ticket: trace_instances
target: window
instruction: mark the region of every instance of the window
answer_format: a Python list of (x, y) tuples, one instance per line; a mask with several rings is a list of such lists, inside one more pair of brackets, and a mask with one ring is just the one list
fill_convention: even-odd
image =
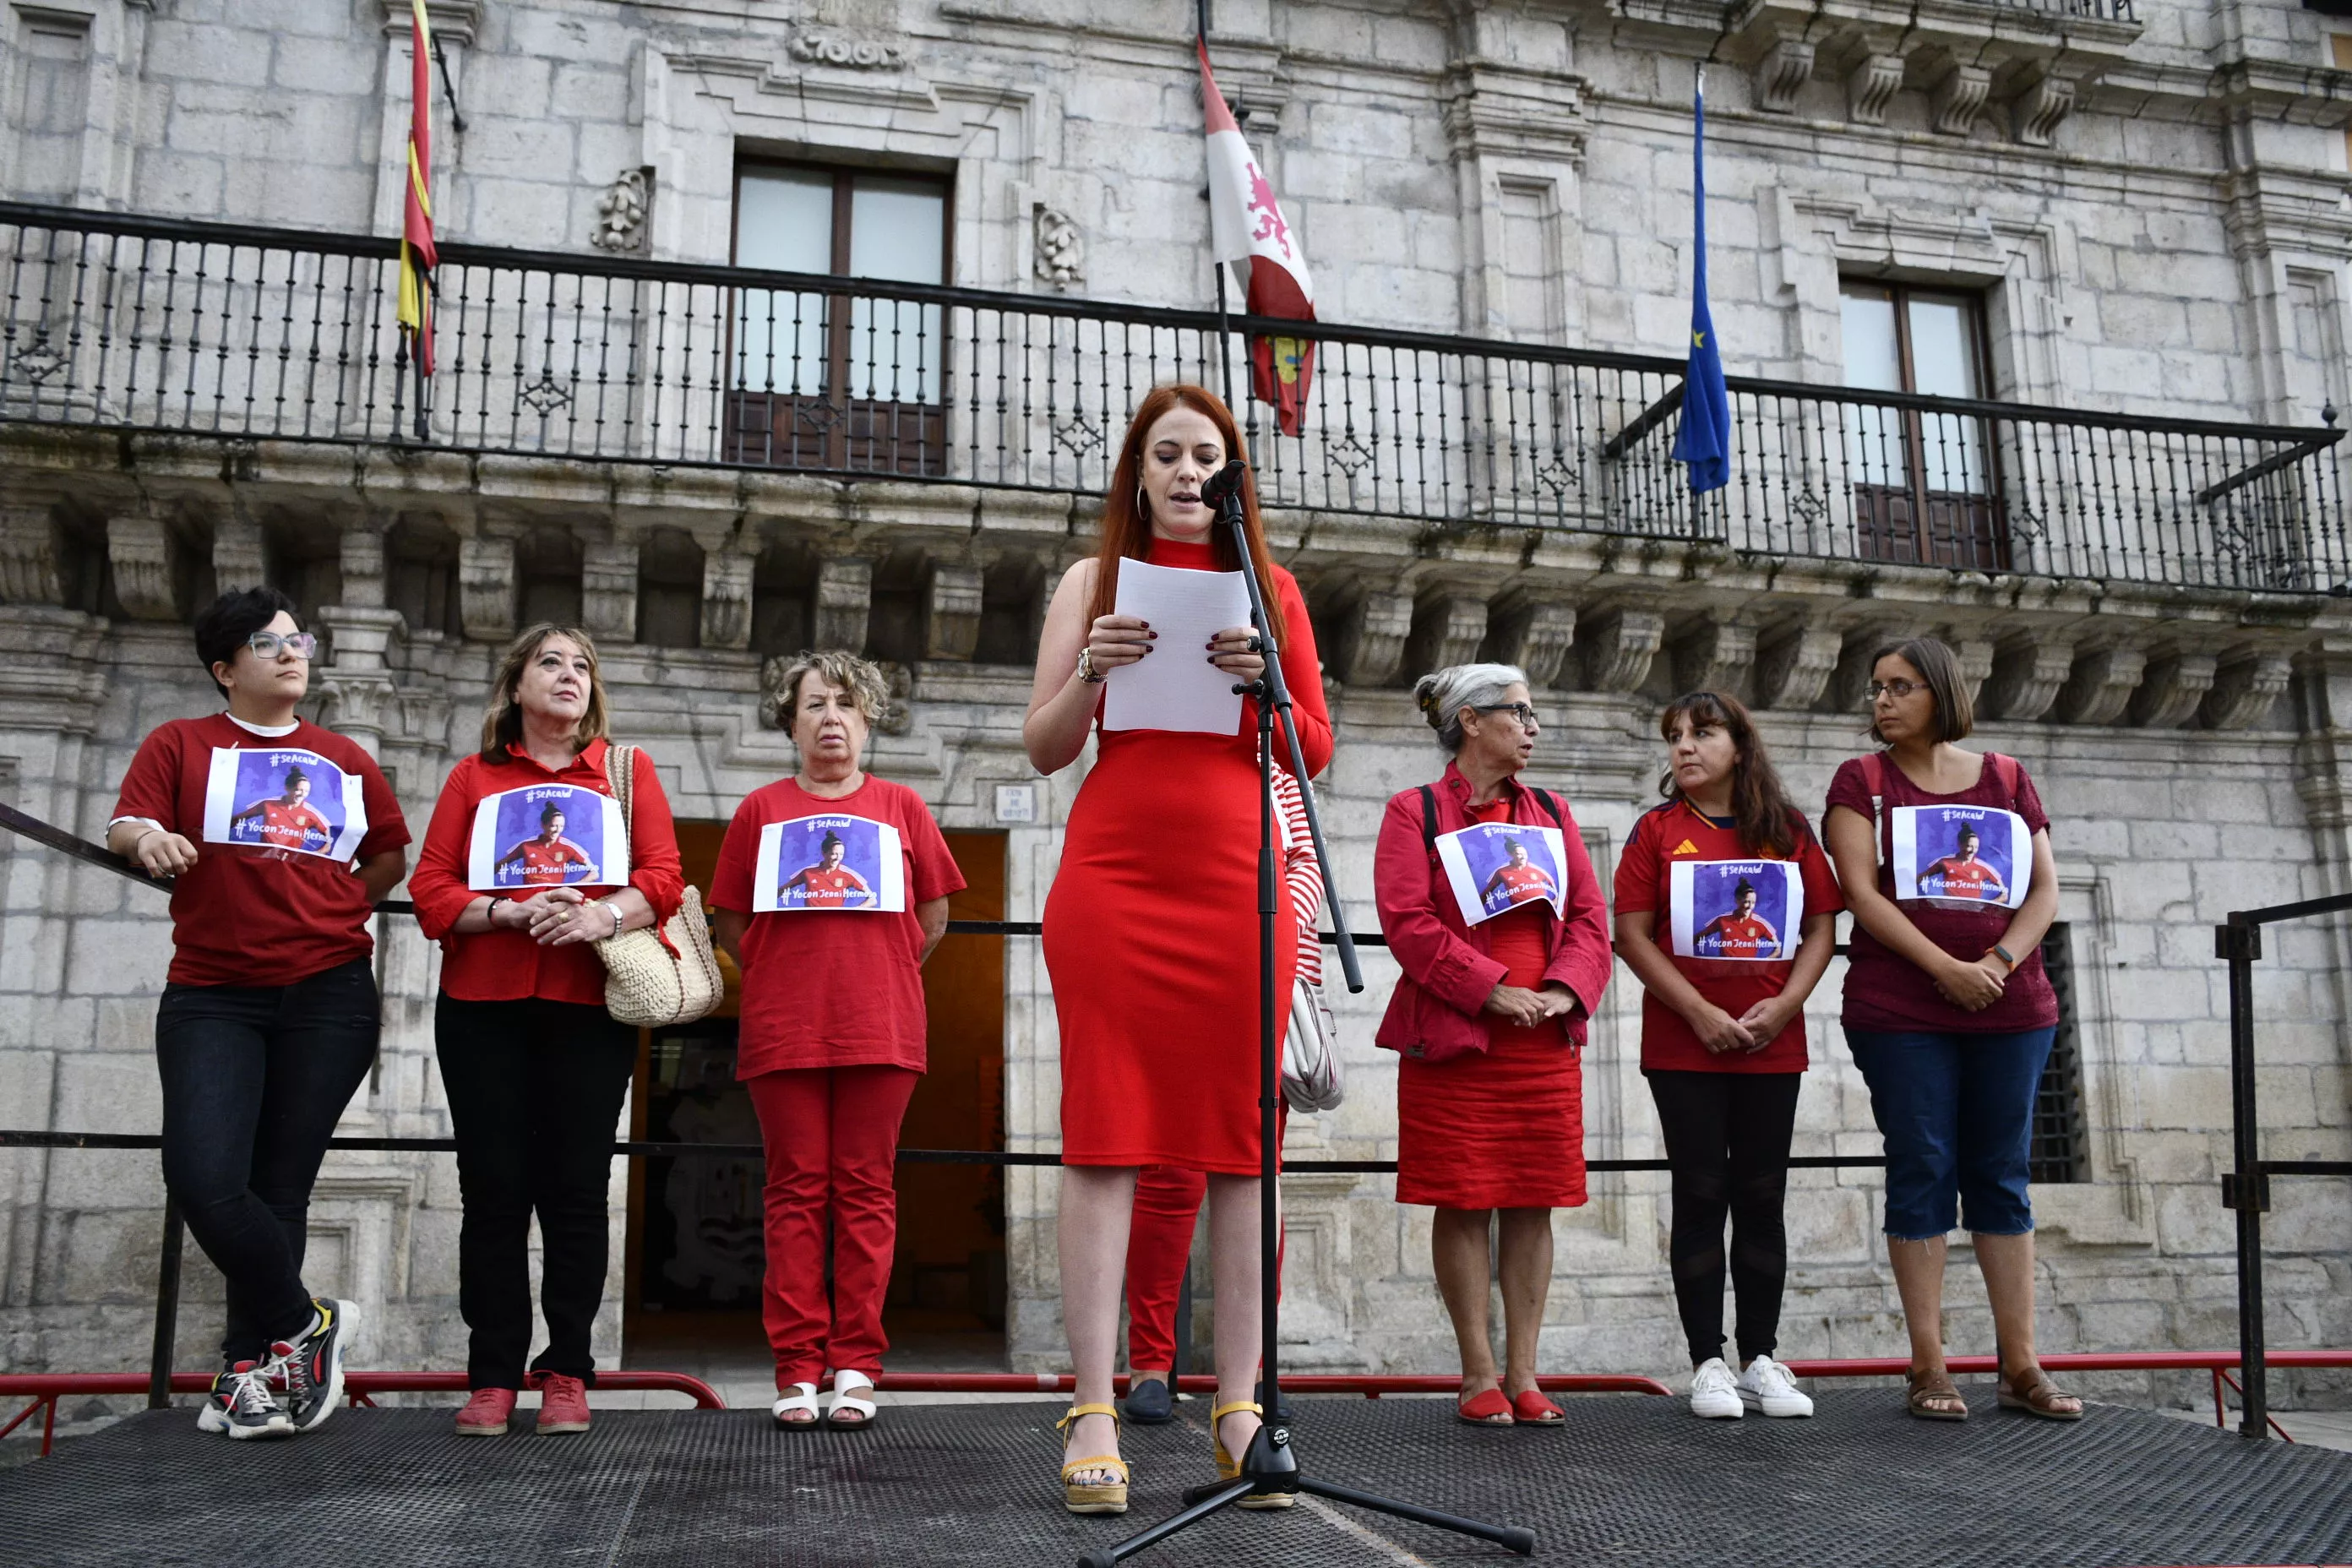
[(16, 199), (30, 202), (70, 202), (81, 183), (81, 152), (89, 97), (89, 20), (79, 16), (20, 8), (16, 13), (16, 67), (11, 85), (16, 141), (14, 174), (4, 177)]
[(2036, 1091), (2029, 1151), (2030, 1180), (2035, 1183), (2079, 1183), (2092, 1180), (2084, 1101), (2075, 989), (2069, 928), (2065, 922), (2054, 922), (2040, 944), (2043, 964), (2056, 997), (2059, 1020), (2053, 1045)]
[[(2009, 552), (1986, 421), (1976, 416), (1854, 403), (1844, 409), (1844, 449), (1862, 555), (1865, 558), (2005, 571)], [(1981, 300), (1970, 294), (1849, 280), (1841, 289), (1846, 385), (1862, 389), (1967, 399), (1987, 397), (1985, 332)]]
[[(743, 289), (732, 308), (726, 454), (731, 460), (758, 465), (921, 477), (944, 473), (944, 314), (938, 304), (800, 290)], [(738, 267), (896, 282), (939, 285), (947, 278), (948, 186), (940, 181), (893, 174), (790, 165), (747, 165), (738, 173), (734, 260)]]

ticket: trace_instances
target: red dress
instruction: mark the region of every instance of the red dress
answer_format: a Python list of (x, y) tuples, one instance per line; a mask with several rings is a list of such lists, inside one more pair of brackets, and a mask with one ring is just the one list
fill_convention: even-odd
[[(1044, 914), (1044, 947), (1059, 1020), (1064, 1163), (1117, 1167), (1164, 1164), (1234, 1175), (1259, 1171), (1257, 850), (1260, 819), (1255, 707), (1247, 701), (1235, 735), (1097, 730), (1098, 755), (1071, 809), (1059, 868)], [(1282, 658), (1308, 770), (1319, 773), (1331, 758), (1331, 734), (1309, 616), (1292, 574), (1276, 566), (1272, 584), (1287, 631)], [(1154, 539), (1149, 558), (1156, 565), (1214, 570), (1212, 546)], [(1276, 1005), (1287, 1007), (1297, 945), (1288, 921), (1276, 920)], [(1163, 644), (1156, 658), (1207, 657)], [(1287, 748), (1276, 730), (1277, 757)]]
[[(1397, 1094), (1399, 1123), (1397, 1202), (1463, 1210), (1580, 1206), (1587, 1201), (1582, 1139), (1579, 1020), (1572, 1031), (1561, 1017), (1524, 1028), (1491, 1014), (1480, 1014), (1487, 1047), (1433, 1061), (1407, 1050), (1401, 1053)], [(1562, 980), (1580, 999), (1596, 1002), (1607, 980), (1609, 958), (1599, 891), (1572, 847), (1566, 920), (1548, 901), (1528, 902), (1484, 922), (1480, 973), (1464, 984), (1484, 996), (1497, 982), (1530, 990)], [(1515, 788), (1485, 806), (1469, 805), (1458, 771), (1450, 764), (1439, 795), (1456, 799), (1469, 821), (1542, 823), (1541, 808)], [(1409, 851), (1401, 847), (1393, 863), (1417, 865), (1423, 855), (1418, 806), (1413, 806)], [(1401, 884), (1381, 888), (1384, 929), (1398, 942), (1390, 903), (1406, 896)], [(1566, 925), (1558, 953), (1554, 952), (1553, 929)], [(1579, 843), (1572, 818), (1565, 835), (1570, 847)], [(1422, 897), (1452, 898), (1433, 887)]]

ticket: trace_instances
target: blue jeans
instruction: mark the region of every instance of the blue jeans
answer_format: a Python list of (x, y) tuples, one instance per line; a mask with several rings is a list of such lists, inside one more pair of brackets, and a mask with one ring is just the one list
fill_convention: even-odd
[(227, 1362), (260, 1359), (271, 1341), (290, 1338), (310, 1322), (312, 1300), (301, 1279), (310, 1193), (336, 1122), (374, 1062), (379, 1037), (379, 1004), (371, 959), (358, 958), (282, 987), (167, 985), (157, 1008), (156, 1056), (163, 1093), (163, 1171), (192, 1236), (226, 1279), (227, 1312), (223, 1353)]
[(2010, 1034), (1863, 1031), (1845, 1029), (1849, 1047), (1869, 1087), (1887, 1162), (1885, 1233), (1896, 1239), (1921, 1240), (1944, 1237), (1963, 1220), (1971, 1234), (2018, 1235), (2033, 1229), (2027, 1188), (2032, 1108), (2038, 1085), (2056, 1032), (2053, 1026)]

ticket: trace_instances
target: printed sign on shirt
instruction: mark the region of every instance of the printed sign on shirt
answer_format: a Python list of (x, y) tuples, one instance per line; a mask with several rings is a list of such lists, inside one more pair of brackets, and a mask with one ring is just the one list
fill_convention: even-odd
[(1465, 925), (1475, 925), (1524, 905), (1538, 902), (1549, 903), (1557, 914), (1565, 907), (1564, 842), (1559, 828), (1485, 822), (1436, 837), (1436, 849)]
[(904, 853), (900, 833), (890, 825), (846, 814), (825, 814), (765, 824), (762, 827), (753, 889), (754, 912), (826, 910), (902, 912), (907, 909)]
[(1777, 962), (1790, 959), (1805, 906), (1802, 884), (1796, 862), (1768, 859), (1678, 862), (1671, 865), (1669, 894), (1672, 950), (1677, 957), (1742, 962)]
[(628, 877), (626, 834), (616, 801), (596, 790), (576, 785), (541, 784), (485, 796), (477, 803), (469, 846), (468, 886), (477, 890), (529, 894), (561, 885), (621, 887)]
[(2023, 902), (2031, 878), (2030, 836), (2021, 816), (2008, 811), (1985, 806), (1899, 806), (1890, 815), (1895, 899), (1951, 909), (2017, 908)]
[(360, 779), (314, 752), (301, 748), (214, 748), (207, 778), (203, 835), (205, 841), (317, 856), (346, 864), (353, 858), (368, 829)]

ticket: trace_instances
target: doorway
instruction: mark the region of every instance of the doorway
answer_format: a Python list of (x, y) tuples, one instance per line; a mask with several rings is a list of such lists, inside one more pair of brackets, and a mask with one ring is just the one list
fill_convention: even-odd
[[(762, 1167), (758, 1159), (657, 1156), (630, 1162), (624, 1305), (625, 1363), (719, 1377), (764, 1377), (768, 1356), (760, 1315)], [(1002, 1365), (1006, 1279), (1002, 1168), (993, 1165), (903, 1163), (898, 1172), (898, 1234), (885, 1318), (894, 1366), (973, 1369)], [(929, 1068), (911, 1101), (899, 1141), (907, 1149), (1003, 1150), (1003, 939), (948, 936), (925, 966)], [(735, 1075), (740, 975), (722, 954), (726, 997), (710, 1016), (688, 1026), (642, 1034), (630, 1134), (640, 1141), (759, 1144), (761, 1131), (748, 1095)], [(1005, 837), (1000, 832), (956, 832), (944, 835), (969, 887), (950, 900), (951, 920), (1003, 919)], [(680, 820), (676, 826), (687, 881), (709, 888), (726, 823)]]

